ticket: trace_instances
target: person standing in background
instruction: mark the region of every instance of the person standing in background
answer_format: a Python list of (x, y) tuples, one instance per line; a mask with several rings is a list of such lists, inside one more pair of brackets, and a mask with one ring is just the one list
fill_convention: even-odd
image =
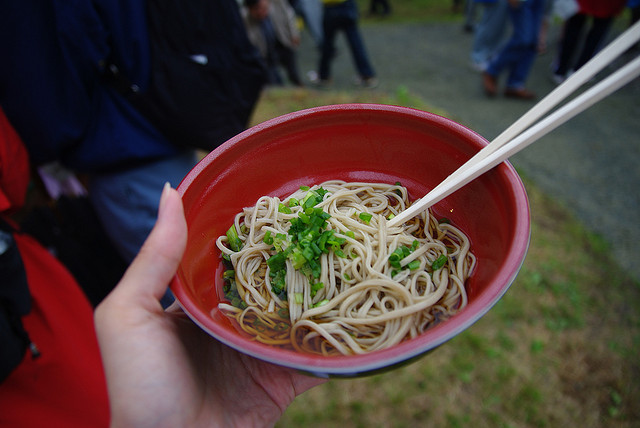
[(300, 34), (297, 26), (295, 10), (286, 0), (245, 0), (243, 15), (248, 36), (250, 41), (260, 52), (267, 64), (268, 74), (268, 84), (283, 85), (284, 81), (280, 75), (278, 68), (282, 66), (286, 71), (289, 81), (296, 86), (303, 86), (298, 68), (296, 51), (300, 43)]
[(544, 12), (545, 0), (508, 0), (508, 11), (513, 30), (511, 36), (506, 44), (489, 64), (483, 75), (483, 86), (487, 96), (494, 97), (497, 93), (498, 78), (502, 72), (508, 71), (506, 86), (504, 95), (508, 97), (525, 100), (535, 99), (535, 94), (524, 87), (525, 83), (537, 55), (539, 33)]
[[(622, 12), (628, 0), (577, 0), (578, 11), (566, 20), (564, 26), (559, 46), (558, 56), (552, 76), (553, 83), (560, 84), (571, 74), (580, 68), (596, 54), (609, 31), (615, 17)], [(588, 21), (592, 21), (588, 32), (584, 36), (584, 29)], [(578, 55), (577, 49), (582, 43), (582, 48)]]
[(495, 55), (500, 47), (504, 42), (508, 27), (508, 5), (507, 0), (472, 0), (479, 4), (482, 9), (482, 14), (480, 20), (475, 26), (473, 43), (470, 56), (472, 68), (478, 71), (485, 71), (490, 61)]
[(377, 80), (358, 27), (359, 15), (356, 0), (323, 0), (324, 9), (323, 22), (323, 31), (324, 35), (318, 73), (311, 78), (312, 82), (322, 85), (329, 84), (331, 75), (330, 70), (332, 61), (335, 57), (335, 39), (340, 31), (344, 32), (358, 73), (357, 84), (371, 88), (377, 86)]
[[(49, 2), (37, 0), (23, 0), (19, 2), (4, 2), (0, 19), (0, 57), (4, 60), (0, 72), (0, 104), (25, 144), (35, 168), (54, 161), (87, 178), (89, 199), (111, 241), (128, 264), (133, 259), (155, 223), (158, 203), (164, 183), (178, 184), (199, 159), (191, 139), (201, 123), (217, 145), (245, 129), (252, 106), (259, 94), (263, 71), (261, 59), (249, 41), (235, 0), (220, 0), (214, 5), (205, 0), (185, 2), (177, 0), (134, 1), (122, 0), (96, 0), (84, 2)], [(210, 36), (211, 27), (216, 34), (203, 43), (189, 39), (198, 50), (185, 62), (179, 54), (171, 55), (161, 48), (167, 45), (173, 48), (194, 33)], [(168, 95), (159, 102), (148, 102), (165, 120), (154, 120), (138, 105), (150, 95)], [(184, 126), (175, 112), (192, 121), (195, 126)], [(179, 129), (177, 139), (161, 128)], [(179, 64), (178, 79), (167, 74), (176, 71), (175, 64)], [(184, 27), (180, 21), (195, 16), (200, 19), (191, 19)], [(165, 13), (166, 8), (184, 13)], [(159, 8), (163, 13), (150, 14)]]

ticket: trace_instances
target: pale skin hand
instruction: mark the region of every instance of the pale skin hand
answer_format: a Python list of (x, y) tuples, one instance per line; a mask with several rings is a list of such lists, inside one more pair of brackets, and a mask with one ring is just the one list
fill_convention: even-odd
[(187, 229), (180, 197), (175, 190), (165, 186), (160, 204), (157, 223), (140, 252), (118, 285), (95, 311), (95, 326), (104, 364), (111, 410), (111, 427), (125, 427), (272, 426), (296, 396), (325, 380), (306, 376), (291, 370), (260, 361), (235, 351), (212, 338), (189, 320), (176, 305), (164, 311), (159, 302), (176, 269), (185, 247)]

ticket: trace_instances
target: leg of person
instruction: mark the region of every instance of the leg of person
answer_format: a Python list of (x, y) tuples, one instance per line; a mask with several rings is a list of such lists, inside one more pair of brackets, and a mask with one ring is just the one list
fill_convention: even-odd
[(523, 12), (522, 4), (517, 7), (509, 7), (508, 12), (509, 20), (512, 25), (512, 33), (509, 39), (506, 43), (500, 50), (497, 55), (489, 64), (487, 68), (483, 73), (483, 82), (485, 93), (489, 96), (495, 96), (497, 92), (497, 80), (499, 76), (504, 70), (513, 68), (521, 55), (521, 48), (523, 36), (521, 23)]
[(335, 55), (335, 38), (338, 30), (339, 13), (335, 6), (329, 6), (324, 8), (323, 21), (323, 41), (318, 72), (320, 81), (328, 81), (330, 77), (330, 73), (331, 63)]
[(464, 13), (465, 19), (463, 28), (465, 32), (473, 32), (475, 28), (476, 24), (476, 16), (477, 8), (476, 10), (477, 3), (473, 0), (465, 0)]
[(586, 36), (583, 47), (573, 70), (577, 70), (581, 67), (593, 57), (601, 47), (603, 41), (607, 35), (611, 27), (613, 21), (613, 17), (601, 18), (593, 17), (592, 25)]
[(345, 18), (343, 22), (343, 27), (350, 49), (356, 67), (363, 84), (367, 85), (375, 76), (375, 72), (372, 66), (358, 27), (358, 15), (357, 6), (354, 0), (347, 0), (341, 7), (345, 7)]
[(544, 12), (544, 0), (528, 0), (520, 6), (520, 10), (514, 23), (519, 29), (517, 38), (515, 42), (518, 47), (518, 57), (512, 64), (506, 85), (505, 95), (523, 99), (530, 99), (535, 98), (535, 94), (525, 89), (525, 84), (533, 64), (537, 55), (537, 45)]
[(476, 27), (471, 54), (471, 59), (473, 67), (481, 71), (485, 70), (490, 60), (496, 53), (504, 42), (506, 31), (508, 27), (508, 8), (506, 0), (498, 0), (494, 3), (482, 3), (483, 10), (480, 21)]
[(278, 52), (278, 58), (281, 64), (285, 70), (288, 78), (291, 83), (296, 86), (303, 86), (298, 67), (297, 62), (296, 53), (294, 49), (288, 47), (283, 45), (282, 43), (278, 42), (276, 47)]
[(572, 67), (572, 63), (574, 59), (578, 43), (581, 37), (583, 27), (587, 16), (583, 14), (576, 14), (565, 21), (562, 37), (560, 42), (558, 58), (554, 73), (558, 77), (558, 81), (563, 80)]

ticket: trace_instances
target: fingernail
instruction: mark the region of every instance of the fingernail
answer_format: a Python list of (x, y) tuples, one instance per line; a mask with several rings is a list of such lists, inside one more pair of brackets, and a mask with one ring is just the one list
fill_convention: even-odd
[(162, 208), (164, 204), (164, 202), (169, 194), (171, 189), (171, 186), (169, 182), (166, 182), (164, 185), (159, 204), (159, 211), (162, 211)]

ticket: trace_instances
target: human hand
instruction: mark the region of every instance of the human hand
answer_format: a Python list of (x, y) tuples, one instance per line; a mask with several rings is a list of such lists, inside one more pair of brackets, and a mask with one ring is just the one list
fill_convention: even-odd
[(112, 426), (158, 427), (235, 426), (270, 426), (276, 422), (296, 396), (325, 380), (305, 376), (292, 370), (266, 363), (238, 352), (212, 338), (186, 317), (176, 304), (163, 311), (160, 300), (177, 268), (186, 244), (187, 227), (180, 197), (176, 191), (166, 186), (162, 194), (157, 222), (140, 252), (117, 286), (97, 308), (95, 314), (95, 326), (102, 355), (110, 402)]

